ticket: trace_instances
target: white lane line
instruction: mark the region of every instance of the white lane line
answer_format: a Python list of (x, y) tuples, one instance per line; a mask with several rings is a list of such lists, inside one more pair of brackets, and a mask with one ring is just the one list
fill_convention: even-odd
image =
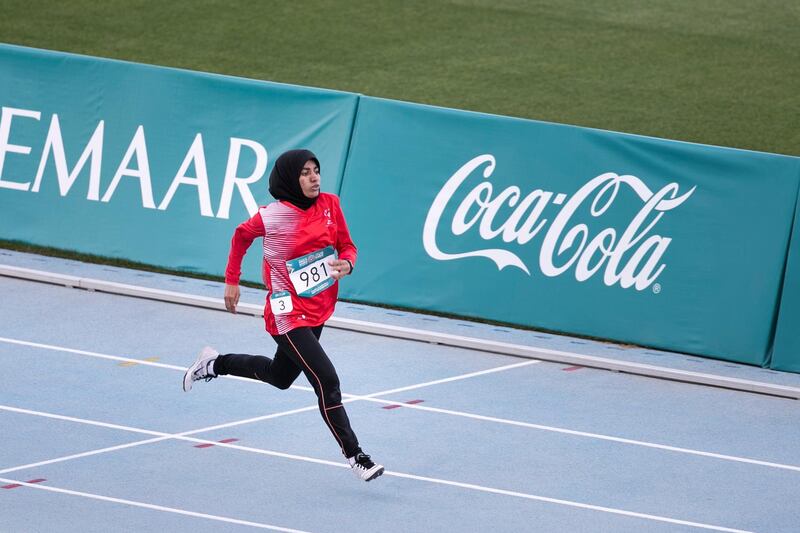
[[(91, 456), (184, 436), (252, 423), (279, 417), (318, 409), (317, 404), (307, 407), (207, 427), (176, 434), (141, 431), (143, 433), (160, 436), (156, 438), (85, 452), (0, 470), (0, 474)], [(40, 343), (0, 337), (0, 341), (27, 346), (117, 361), (134, 362), (144, 365), (181, 371), (186, 370), (179, 366), (93, 352)], [(342, 403), (347, 403), (364, 399), (368, 399), (372, 396), (414, 389), (440, 383), (459, 380), (536, 363), (539, 361), (526, 361), (526, 362), (503, 366), (406, 387), (377, 393), (366, 397), (344, 394), (345, 398)], [(0, 409), (25, 414), (41, 416), (68, 421), (84, 423), (114, 429), (131, 430), (126, 427), (108, 423), (91, 421), (60, 415), (48, 414), (0, 405)], [(313, 392), (313, 387), (293, 386), (293, 388)], [(257, 381), (231, 376), (222, 376), (256, 383)], [(219, 444), (209, 441), (199, 440), (197, 442)]]
[(501, 489), (498, 489), (476, 485), (427, 477), (387, 471), (384, 475), (446, 485), (478, 491), (538, 501), (560, 505), (638, 518), (687, 526), (704, 529), (735, 533), (754, 533), (749, 531), (702, 523), (676, 519), (655, 515), (635, 512), (614, 508), (582, 503), (569, 500), (558, 499)]
[[(661, 444), (607, 435), (505, 419), (419, 405), (402, 404), (404, 407), (486, 421), (588, 438), (610, 441), (662, 450), (761, 466), (800, 472), (800, 466), (785, 464)], [(376, 397), (469, 378), (477, 376), (534, 364), (542, 362), (536, 359), (418, 384), (378, 392), (367, 395), (359, 395), (343, 393), (344, 403), (361, 400), (389, 404), (403, 403), (385, 400), (381, 400)], [(75, 349), (52, 345), (0, 337), (0, 341), (9, 343), (77, 354), (117, 361), (135, 362), (145, 366), (152, 366), (181, 371), (185, 371), (184, 367)], [(279, 412), (277, 415), (268, 415), (234, 423), (194, 431), (189, 434), (229, 427), (285, 415)], [(290, 414), (317, 409), (316, 405), (285, 413)], [(292, 385), (293, 390), (314, 391), (311, 387)], [(235, 376), (221, 376), (225, 378), (231, 378), (256, 383), (260, 382)]]
[(226, 428), (318, 409), (318, 405), (315, 404), (307, 407), (241, 420), (225, 423), (180, 433), (173, 434), (85, 419), (8, 406), (0, 404), (0, 410), (22, 414), (60, 420), (142, 434), (158, 436), (156, 438), (143, 440), (125, 444), (85, 452), (0, 470), (0, 474), (4, 474), (25, 469), (71, 460), (157, 442), (171, 439), (186, 440), (199, 443), (208, 443), (221, 446), (221, 443), (200, 439), (183, 438), (194, 434)]
[(55, 458), (4, 469), (0, 470), (0, 474), (5, 474), (18, 471), (47, 465), (106, 453), (147, 444), (166, 440), (170, 437), (160, 437), (156, 438), (137, 441), (121, 445), (113, 446)]
[[(69, 353), (103, 359), (131, 363), (136, 363), (143, 366), (150, 366), (175, 370), (182, 372), (186, 372), (186, 367), (162, 363), (89, 351), (47, 344), (8, 338), (0, 336), (0, 342)], [(380, 396), (420, 388), (437, 384), (445, 383), (530, 365), (542, 362), (537, 360), (529, 360), (524, 362), (502, 366), (428, 382), (379, 392), (368, 395), (366, 397)], [(234, 379), (254, 383), (262, 383), (256, 380), (236, 376), (226, 375), (219, 377), (227, 379)], [(314, 391), (311, 387), (292, 385), (293, 389), (308, 391)]]
[[(0, 410), (23, 414), (43, 417), (95, 426), (112, 429), (117, 429), (123, 431), (129, 431), (132, 429), (128, 426), (74, 417), (49, 413), (27, 409), (20, 408), (4, 405), (0, 405)], [(165, 433), (154, 431), (141, 429), (136, 432), (156, 436), (163, 436)]]
[(416, 389), (433, 385), (451, 382), (488, 374), (536, 364), (542, 362), (538, 360), (530, 360), (524, 362), (501, 366), (502, 367), (495, 367), (485, 370), (473, 372), (461, 375), (408, 386), (378, 392), (363, 396), (358, 396), (358, 398), (371, 398)]
[[(559, 499), (479, 485), (392, 471), (386, 471), (384, 475), (456, 487), (464, 489), (550, 503), (560, 505), (662, 522), (684, 525), (698, 528), (737, 533), (753, 533), (747, 531), (719, 526), (630, 511), (568, 500)], [(170, 434), (113, 424), (108, 424), (116, 429), (124, 429), (131, 432), (149, 434), (159, 434), (165, 438), (204, 443), (211, 443), (217, 446), (241, 451), (342, 468), (349, 468), (348, 465), (338, 462), (250, 447), (229, 443), (223, 443), (184, 436)], [(58, 418), (80, 423), (87, 423), (93, 425), (102, 425), (106, 423), (46, 413), (0, 405), (0, 409), (51, 418)], [(153, 441), (152, 438), (137, 444), (142, 444)], [(9, 483), (18, 483), (10, 479)], [(130, 443), (129, 447), (137, 443)], [(7, 471), (0, 471), (1, 475)]]
[(415, 409), (490, 422), (510, 425), (582, 437), (591, 438), (651, 448), (719, 459), (724, 460), (793, 471), (800, 472), (800, 466), (790, 465), (704, 451), (618, 437), (551, 426), (537, 424), (470, 413), (414, 404), (407, 404), (402, 402), (386, 400), (363, 396), (346, 395), (353, 398), (371, 402), (392, 405), (400, 405), (404, 408)]
[[(185, 372), (188, 367), (182, 366), (174, 365), (121, 356), (112, 355), (60, 346), (3, 337), (0, 337), (0, 342), (49, 350), (69, 353), (96, 358), (127, 363), (136, 363), (142, 366), (149, 366), (174, 370)], [(226, 376), (223, 378), (238, 380), (248, 382), (254, 382), (253, 380), (236, 376)], [(314, 390), (309, 387), (308, 390)]]
[[(697, 372), (676, 369), (594, 356), (583, 355), (573, 352), (555, 350), (434, 332), (427, 330), (382, 324), (338, 317), (334, 315), (327, 321), (328, 327), (409, 340), (427, 342), (497, 354), (510, 355), (624, 372), (644, 376), (750, 392), (757, 392), (785, 398), (800, 399), (800, 388)], [(88, 278), (84, 278), (0, 264), (0, 276), (5, 276), (115, 294), (168, 302), (221, 311), (225, 310), (224, 303), (221, 298), (214, 298)], [(263, 304), (240, 303), (236, 312), (263, 317)]]
[(182, 367), (162, 363), (112, 355), (89, 351), (70, 348), (66, 347), (21, 340), (3, 337), (0, 337), (0, 342), (44, 349), (64, 352), (104, 359), (122, 362), (130, 362), (137, 363), (141, 365), (185, 371), (187, 367)]
[(282, 527), (274, 525), (203, 513), (158, 505), (137, 501), (72, 490), (56, 487), (49, 485), (33, 484), (22, 481), (4, 478), (0, 478), (0, 482), (13, 483), (28, 487), (46, 491), (103, 501), (133, 506), (147, 509), (206, 519), (233, 524), (289, 533), (309, 533), (305, 531)]

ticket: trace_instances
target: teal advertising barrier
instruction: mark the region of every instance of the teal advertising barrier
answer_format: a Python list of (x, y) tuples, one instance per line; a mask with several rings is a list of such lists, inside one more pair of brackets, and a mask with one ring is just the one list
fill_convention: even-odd
[(776, 330), (772, 359), (770, 367), (777, 370), (800, 372), (800, 196), (799, 194), (796, 208), (791, 243), (787, 260), (783, 290)]
[[(355, 94), (299, 87), (2, 45), (0, 49), (0, 238), (125, 259), (172, 268), (216, 274), (224, 272), (232, 229), (271, 199), (267, 191), (267, 179), (275, 158), (286, 149), (307, 147), (320, 156), (324, 191), (338, 192), (358, 100)], [(243, 275), (249, 280), (261, 280), (259, 254), (249, 254)]]
[[(339, 192), (359, 253), (357, 274), (342, 286), (342, 297), (373, 303), (433, 311), (662, 348), (800, 372), (800, 206), (800, 158), (722, 148), (410, 104), (350, 94), (0, 45), (0, 238), (191, 271), (222, 274), (233, 228), (270, 200), (266, 179), (276, 156), (288, 148), (307, 147), (321, 157), (324, 191)], [(260, 281), (260, 253), (249, 254), (244, 266), (244, 279)]]
[(467, 316), (764, 365), (768, 356), (800, 175), (800, 159), (796, 158), (671, 141), (361, 97), (342, 190), (343, 205), (360, 252), (357, 275), (342, 287), (344, 298)]

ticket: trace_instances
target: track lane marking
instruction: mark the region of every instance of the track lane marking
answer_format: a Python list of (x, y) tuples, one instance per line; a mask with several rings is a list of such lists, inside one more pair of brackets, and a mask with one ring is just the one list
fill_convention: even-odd
[[(564, 428), (531, 423), (452, 410), (410, 404), (405, 406), (411, 408), (485, 421), (587, 438), (593, 438), (613, 442), (718, 459), (735, 462), (800, 472), (800, 466), (786, 464), (656, 443)], [(459, 380), (535, 364), (542, 361), (532, 360), (427, 382), (409, 386), (386, 390), (366, 395), (342, 393), (345, 403), (361, 400), (388, 405), (395, 405), (399, 402), (379, 399), (377, 397)], [(9, 343), (118, 361), (125, 361), (185, 372), (185, 367), (110, 355), (58, 346), (0, 337), (0, 341)], [(273, 415), (267, 415), (229, 424), (224, 424), (187, 433), (191, 434), (218, 429), (264, 420), (278, 416), (284, 416), (283, 412)], [(284, 414), (292, 414), (315, 409), (317, 405), (290, 411)], [(254, 383), (261, 382), (235, 376), (220, 376), (224, 378), (233, 379)], [(292, 384), (293, 389), (313, 392), (313, 388)]]
[(310, 406), (272, 414), (224, 423), (174, 434), (167, 433), (74, 417), (25, 409), (0, 404), (0, 410), (17, 413), (107, 428), (136, 433), (156, 436), (157, 437), (65, 456), (0, 470), (0, 474), (4, 474), (17, 471), (100, 454), (172, 439), (187, 440), (191, 442), (219, 444), (218, 442), (207, 440), (185, 438), (192, 435), (246, 424), (318, 409), (317, 403)]
[(0, 478), (0, 482), (7, 482), (41, 490), (114, 503), (121, 504), (187, 516), (206, 519), (233, 524), (289, 533), (310, 533), (306, 531), (244, 520), (228, 517), (163, 506), (144, 502), (107, 496), (57, 487), (49, 485), (41, 485), (10, 479)]
[[(4, 337), (0, 337), (0, 342), (75, 354), (125, 363), (133, 365), (149, 366), (174, 370), (185, 372), (187, 367), (156, 362), (146, 359), (139, 359), (65, 347), (54, 345)], [(401, 392), (438, 384), (456, 381), (487, 374), (503, 371), (534, 364), (542, 362), (538, 360), (528, 360), (528, 361), (495, 367), (483, 370), (413, 385), (373, 393), (365, 397), (372, 397)], [(253, 383), (262, 383), (258, 381), (233, 375), (227, 375), (219, 377)], [(307, 391), (314, 391), (311, 387), (292, 385), (292, 389)]]
[[(650, 514), (568, 500), (560, 499), (480, 485), (386, 470), (383, 475), (461, 488), (474, 491), (495, 494), (590, 510), (660, 522), (683, 525), (697, 528), (734, 533), (754, 533), (749, 531)], [(161, 433), (163, 440), (172, 439), (203, 443), (210, 443), (220, 447), (264, 455), (342, 468), (350, 468), (345, 463), (286, 453), (216, 441), (212, 441), (174, 434)], [(77, 418), (0, 405), (0, 409), (15, 412), (50, 418), (66, 419), (70, 421), (88, 423), (92, 425), (105, 425), (105, 423)], [(133, 433), (159, 434), (159, 432), (114, 424), (108, 424), (117, 429), (124, 429)], [(17, 481), (0, 478), (0, 481), (38, 487), (40, 486)], [(153, 442), (153, 438), (137, 443), (142, 444)], [(2, 474), (15, 469), (0, 470)], [(130, 443), (127, 448), (138, 444)], [(56, 490), (66, 492), (65, 488)], [(120, 499), (119, 503), (128, 503)], [(81, 495), (87, 493), (75, 493)]]
[(375, 403), (385, 404), (387, 408), (395, 406), (479, 420), (483, 421), (503, 424), (534, 429), (563, 434), (633, 445), (662, 450), (706, 457), (742, 463), (800, 472), (800, 466), (772, 462), (693, 449), (673, 446), (613, 436), (525, 422), (458, 411), (416, 404), (402, 403), (363, 396), (354, 396), (349, 399), (359, 399)]
[[(729, 461), (800, 472), (800, 466), (786, 464), (668, 445), (610, 435), (600, 434), (488, 416), (474, 414), (466, 412), (410, 404), (405, 406), (411, 408), (485, 421), (587, 438), (591, 438), (624, 444), (632, 445)], [(377, 397), (460, 380), (501, 371), (509, 370), (543, 362), (536, 360), (530, 360), (413, 385), (386, 390), (366, 395), (342, 393), (345, 403), (362, 400), (394, 406), (398, 402), (379, 399)], [(4, 342), (54, 351), (58, 351), (117, 361), (133, 362), (139, 364), (185, 372), (185, 367), (70, 348), (53, 345), (0, 337), (0, 342)], [(193, 431), (185, 434), (192, 434), (244, 424), (316, 409), (317, 405), (281, 413), (257, 417), (243, 421), (220, 425)], [(255, 380), (233, 376), (221, 376), (221, 378), (234, 379), (254, 383), (262, 383)], [(292, 389), (314, 392), (313, 388), (292, 384)]]

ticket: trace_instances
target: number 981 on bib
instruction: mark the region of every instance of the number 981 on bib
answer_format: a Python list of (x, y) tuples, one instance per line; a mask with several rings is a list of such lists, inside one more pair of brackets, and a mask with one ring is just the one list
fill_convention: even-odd
[(312, 297), (331, 286), (335, 281), (331, 276), (329, 261), (335, 257), (335, 249), (331, 246), (285, 262), (296, 294), (301, 297)]

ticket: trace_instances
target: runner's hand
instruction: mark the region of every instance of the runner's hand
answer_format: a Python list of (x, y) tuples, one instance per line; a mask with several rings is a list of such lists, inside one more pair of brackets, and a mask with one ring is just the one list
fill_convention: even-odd
[(238, 304), (240, 296), (240, 290), (238, 285), (225, 284), (225, 288), (224, 295), (225, 306), (228, 311), (235, 314), (236, 312), (236, 307)]
[(351, 272), (350, 264), (348, 261), (339, 259), (333, 259), (328, 263), (331, 267), (331, 277), (336, 280), (340, 279)]

